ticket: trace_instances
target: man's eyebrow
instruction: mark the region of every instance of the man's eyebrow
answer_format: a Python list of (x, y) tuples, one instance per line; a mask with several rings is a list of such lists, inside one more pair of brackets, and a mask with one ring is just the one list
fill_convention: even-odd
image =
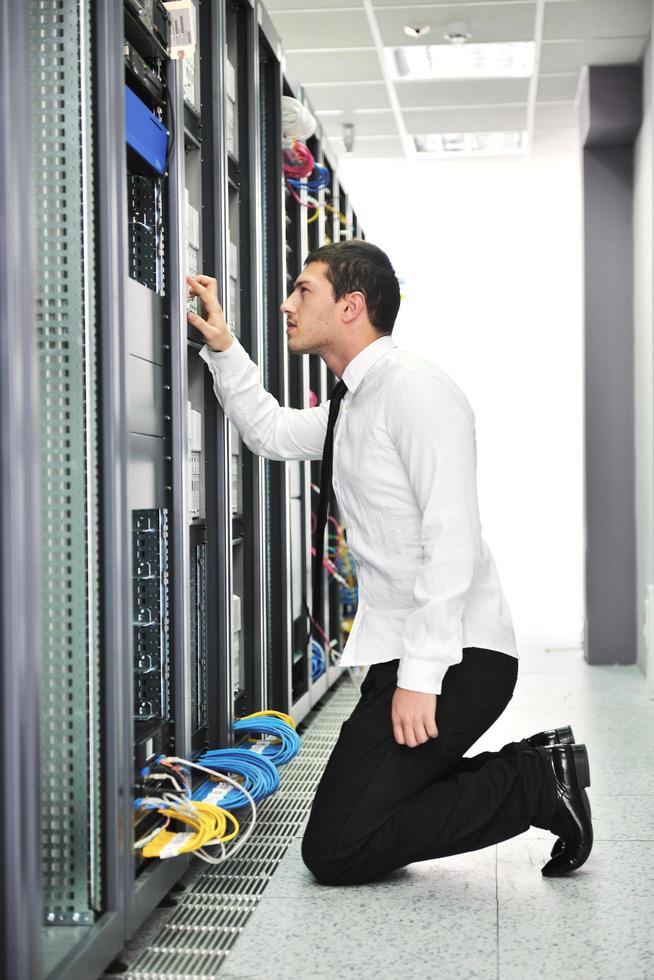
[(303, 285), (307, 286), (311, 284), (311, 281), (307, 279), (301, 277), (296, 280), (294, 284), (295, 288), (299, 287), (299, 286)]

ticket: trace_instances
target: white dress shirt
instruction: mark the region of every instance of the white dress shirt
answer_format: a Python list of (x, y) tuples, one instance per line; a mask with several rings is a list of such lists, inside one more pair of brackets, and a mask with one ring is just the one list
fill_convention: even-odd
[[(359, 593), (358, 609), (340, 665), (365, 665), (399, 659), (398, 686), (411, 690), (438, 694), (448, 667), (461, 661), (463, 647), (474, 646), (518, 657), (511, 616), (490, 550), (481, 536), (476, 483), (475, 418), (466, 397), (442, 369), (396, 346), (388, 334), (369, 344), (348, 363), (341, 378), (347, 386), (334, 432), (333, 486), (350, 550), (356, 562)], [(321, 459), (330, 402), (306, 410), (283, 407), (261, 384), (260, 371), (236, 338), (228, 350), (216, 353), (205, 345), (200, 354), (212, 372), (216, 397), (252, 452), (274, 460)]]

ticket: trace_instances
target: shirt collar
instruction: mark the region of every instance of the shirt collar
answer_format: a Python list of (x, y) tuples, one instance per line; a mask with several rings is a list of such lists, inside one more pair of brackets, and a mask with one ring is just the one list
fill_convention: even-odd
[(384, 335), (363, 348), (346, 366), (343, 372), (342, 379), (350, 392), (354, 393), (366, 374), (383, 355), (396, 346), (391, 335)]

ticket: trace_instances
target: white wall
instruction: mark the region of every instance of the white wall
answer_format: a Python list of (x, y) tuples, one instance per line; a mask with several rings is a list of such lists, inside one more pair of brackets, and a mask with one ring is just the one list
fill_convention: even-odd
[[(654, 397), (652, 374), (654, 362), (652, 280), (653, 256), (652, 233), (652, 146), (651, 87), (652, 60), (650, 48), (644, 66), (644, 119), (636, 146), (635, 164), (634, 219), (634, 364), (636, 448), (637, 604), (639, 623), (642, 623), (647, 584), (654, 582)], [(638, 629), (638, 664), (646, 671), (647, 651), (642, 628)]]
[(583, 622), (582, 295), (581, 168), (576, 138), (557, 150), (536, 155), (529, 163), (521, 159), (467, 160), (410, 164), (398, 161), (343, 161), (344, 178), (368, 238), (386, 250), (405, 283), (405, 297), (394, 335), (397, 343), (441, 364), (465, 391), (477, 416), (480, 506), (484, 535), (494, 554), (513, 614), (520, 647), (579, 647)]

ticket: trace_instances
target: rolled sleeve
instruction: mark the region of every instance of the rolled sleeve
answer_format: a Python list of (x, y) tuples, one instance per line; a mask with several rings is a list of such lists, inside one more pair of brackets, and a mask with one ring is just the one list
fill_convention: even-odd
[(207, 364), (212, 375), (214, 391), (226, 415), (238, 430), (244, 442), (252, 452), (269, 459), (280, 461), (321, 458), (328, 419), (329, 403), (324, 403), (314, 408), (298, 409), (280, 406), (276, 398), (263, 388), (259, 368), (251, 359), (236, 337), (228, 350), (217, 352), (204, 345), (199, 355)]
[(421, 515), (420, 532), (422, 559), (415, 579), (412, 610), (405, 621), (402, 639), (403, 651), (398, 672), (398, 686), (410, 690), (439, 694), (447, 668), (462, 659), (462, 624), (466, 595), (472, 585), (481, 538), (476, 485), (476, 456), (474, 416), (463, 394), (440, 377), (428, 371), (415, 371), (403, 375), (389, 400), (387, 427), (405, 469)]

